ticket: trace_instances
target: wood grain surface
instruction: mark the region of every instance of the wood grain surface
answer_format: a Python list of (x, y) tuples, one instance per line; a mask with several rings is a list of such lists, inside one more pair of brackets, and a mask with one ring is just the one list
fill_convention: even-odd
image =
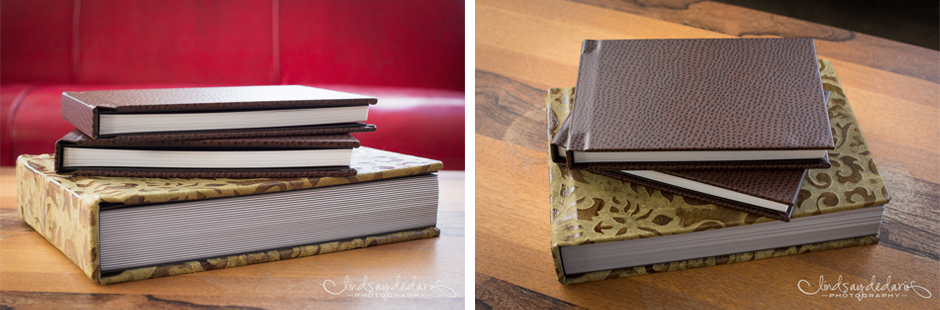
[[(940, 52), (840, 29), (710, 1), (625, 1), (591, 0), (504, 1), (486, 0), (476, 2), (476, 240), (476, 305), (479, 309), (520, 307), (553, 308), (755, 308), (759, 307), (836, 308), (940, 308), (940, 132)], [(565, 286), (556, 281), (550, 251), (548, 173), (546, 150), (544, 96), (547, 88), (575, 86), (582, 39), (681, 38), (726, 38), (730, 37), (814, 37), (818, 56), (831, 60), (836, 70), (892, 196), (884, 215), (879, 245), (856, 247), (734, 264)], [(930, 299), (909, 293), (901, 298), (832, 298), (803, 294), (796, 286), (801, 279), (817, 284), (822, 276), (827, 283), (869, 284), (874, 276), (875, 282), (914, 283), (930, 291)]]
[[(312, 308), (464, 308), (464, 244), (464, 173), (456, 171), (439, 171), (441, 194), (438, 221), (441, 237), (392, 244), (315, 256), (184, 275), (103, 286), (95, 284), (58, 250), (19, 218), (16, 209), (16, 187), (13, 167), (3, 167), (0, 173), (0, 307), (53, 309), (74, 308), (171, 308), (175, 309)], [(451, 298), (436, 292), (417, 298), (356, 297), (351, 290), (334, 296), (324, 289), (324, 282), (328, 280), (341, 284), (347, 275), (353, 284), (360, 284), (366, 276), (369, 283), (393, 285), (400, 276), (402, 282), (410, 282), (414, 276), (418, 283), (435, 282), (454, 290), (456, 297)]]

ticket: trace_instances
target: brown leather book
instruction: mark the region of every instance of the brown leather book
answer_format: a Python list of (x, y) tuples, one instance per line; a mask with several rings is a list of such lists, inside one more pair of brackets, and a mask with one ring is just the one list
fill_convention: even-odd
[(577, 84), (577, 102), (564, 129), (565, 135), (556, 135), (552, 142), (552, 159), (574, 169), (629, 170), (663, 169), (726, 169), (739, 168), (800, 169), (829, 167), (827, 151), (834, 148), (812, 39), (670, 39), (666, 40), (584, 40)]
[(152, 141), (158, 140), (175, 141), (215, 139), (256, 138), (298, 136), (323, 135), (332, 135), (352, 133), (367, 133), (374, 132), (378, 129), (375, 125), (362, 123), (347, 123), (341, 124), (289, 127), (211, 131), (171, 132), (128, 134), (123, 134), (118, 136), (104, 137), (98, 139), (106, 139), (115, 143), (122, 143), (135, 140)]
[(293, 85), (260, 86), (121, 90), (64, 92), (62, 98), (63, 117), (91, 138), (129, 134), (176, 132), (216, 131), (315, 126), (358, 123), (366, 120), (369, 106), (377, 102), (377, 98), (316, 88)]
[(356, 170), (349, 167), (353, 148), (359, 147), (359, 141), (350, 134), (222, 139), (168, 140), (158, 136), (121, 137), (93, 139), (76, 129), (57, 141), (55, 147), (55, 171), (59, 173), (88, 176), (150, 177), (167, 178), (248, 178), (321, 177), (325, 176), (338, 177), (356, 175)]
[(742, 169), (740, 170), (687, 170), (659, 171), (645, 170), (623, 171), (587, 170), (593, 173), (660, 190), (699, 200), (703, 202), (783, 221), (789, 221), (802, 183), (807, 169)]

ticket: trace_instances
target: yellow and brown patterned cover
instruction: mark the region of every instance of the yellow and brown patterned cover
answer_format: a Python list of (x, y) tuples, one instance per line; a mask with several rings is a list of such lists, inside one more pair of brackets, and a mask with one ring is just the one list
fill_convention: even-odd
[(436, 237), (440, 233), (436, 227), (301, 246), (291, 248), (128, 270), (118, 274), (101, 276), (99, 268), (98, 214), (100, 203), (133, 204), (192, 200), (293, 190), (361, 182), (430, 173), (441, 169), (443, 164), (439, 161), (363, 147), (354, 150), (351, 166), (358, 170), (358, 174), (350, 177), (229, 179), (137, 178), (77, 176), (55, 174), (53, 155), (22, 155), (17, 160), (17, 202), (20, 217), (66, 255), (92, 280), (101, 284), (108, 284), (183, 274), (314, 255), (416, 239)]
[[(750, 252), (571, 275), (564, 275), (558, 247), (635, 239), (685, 233), (772, 221), (768, 218), (714, 205), (584, 171), (566, 169), (549, 160), (550, 174), (551, 226), (552, 253), (558, 280), (565, 284), (571, 284), (739, 262), (851, 246), (877, 243), (876, 235)], [(792, 218), (796, 218), (882, 205), (890, 200), (884, 181), (879, 175), (871, 154), (834, 70), (829, 60), (819, 60), (823, 89), (832, 92), (828, 107), (832, 133), (836, 148), (828, 153), (832, 166), (827, 169), (809, 169), (799, 192)], [(573, 88), (555, 88), (549, 90), (546, 98), (549, 141), (570, 111), (575, 94)]]

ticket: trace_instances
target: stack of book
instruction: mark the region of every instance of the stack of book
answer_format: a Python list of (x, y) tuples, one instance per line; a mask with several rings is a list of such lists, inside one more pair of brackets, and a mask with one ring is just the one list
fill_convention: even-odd
[(552, 251), (559, 282), (569, 284), (758, 259), (876, 242), (883, 208), (890, 198), (830, 62), (816, 59), (813, 39), (680, 39), (672, 40), (585, 40), (576, 88), (552, 88), (547, 95), (551, 188)]
[(63, 92), (63, 117), (78, 128), (56, 142), (56, 172), (78, 175), (153, 177), (306, 177), (355, 175), (356, 171), (349, 167), (351, 152), (360, 142), (349, 133), (376, 131), (375, 126), (366, 124), (369, 106), (377, 102), (376, 98), (302, 86), (250, 86), (238, 87), (124, 90)]
[(375, 131), (376, 127), (365, 123), (369, 106), (377, 102), (376, 98), (301, 86), (236, 87), (63, 92), (63, 117), (78, 128), (56, 142), (56, 155), (24, 155), (17, 159), (18, 209), (20, 216), (82, 269), (95, 283), (108, 284), (246, 265), (437, 236), (436, 219), (438, 196), (437, 170), (443, 167), (439, 161), (362, 147), (350, 133)]

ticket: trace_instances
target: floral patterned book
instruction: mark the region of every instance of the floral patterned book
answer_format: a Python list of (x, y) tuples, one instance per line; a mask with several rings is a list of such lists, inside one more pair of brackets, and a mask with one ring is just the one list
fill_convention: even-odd
[[(322, 254), (416, 239), (436, 237), (441, 232), (436, 228), (437, 180), (433, 173), (443, 168), (441, 161), (361, 147), (353, 151), (352, 165), (359, 173), (350, 177), (229, 179), (104, 177), (61, 175), (54, 172), (54, 155), (21, 155), (17, 161), (17, 203), (20, 217), (72, 261), (92, 280), (100, 284), (109, 284), (205, 271)], [(264, 229), (249, 228), (248, 233), (213, 230), (215, 234), (205, 234), (175, 239), (162, 245), (169, 250), (158, 250), (123, 241), (125, 246), (135, 247), (133, 253), (145, 261), (152, 255), (188, 248), (196, 253), (214, 248), (216, 243), (200, 246), (192, 245), (222, 236), (234, 236), (235, 242), (283, 228), (288, 237), (308, 238), (297, 231), (322, 225), (347, 230), (347, 237), (332, 238), (334, 230), (327, 230), (316, 241), (269, 247), (264, 239), (256, 243), (257, 250), (233, 252), (221, 255), (172, 260), (161, 263), (108, 270), (106, 260), (118, 261), (121, 257), (104, 247), (119, 243), (106, 240), (108, 229), (115, 235), (169, 225), (196, 218), (187, 216), (179, 220), (169, 220), (162, 216), (143, 217), (133, 223), (111, 220), (104, 216), (122, 210), (155, 210), (162, 207), (213, 201), (225, 211), (229, 208), (240, 208), (241, 212), (260, 212), (272, 210), (274, 204), (292, 204), (287, 198), (260, 199), (264, 197), (280, 197), (305, 193), (319, 192), (327, 198), (307, 203), (292, 203), (303, 208), (321, 202), (334, 209), (337, 217), (345, 216), (352, 221), (374, 218), (381, 224), (373, 224), (336, 226), (333, 215), (316, 210), (307, 211), (323, 218), (316, 225), (296, 224), (291, 215), (264, 213), (260, 215), (290, 217), (286, 223), (273, 221)], [(389, 195), (408, 196), (400, 199), (421, 209), (422, 222), (406, 222), (395, 230), (382, 230), (381, 221), (391, 222), (390, 216), (371, 216), (353, 205), (373, 204), (395, 215)], [(361, 191), (364, 198), (348, 204), (336, 202), (334, 193), (347, 189), (415, 180), (424, 179), (421, 190), (427, 197), (417, 203), (408, 190)], [(220, 212), (203, 216), (211, 222), (224, 215)], [(124, 225), (122, 232), (113, 227)], [(195, 227), (208, 229), (209, 224)]]
[[(835, 147), (828, 155), (832, 163), (829, 169), (809, 169), (800, 188), (790, 223), (775, 221), (771, 218), (722, 207), (662, 191), (581, 170), (572, 170), (548, 160), (550, 171), (551, 231), (552, 253), (558, 280), (564, 284), (571, 284), (739, 262), (875, 243), (883, 205), (891, 199), (881, 177), (837, 76), (829, 60), (818, 60), (824, 90), (832, 93), (827, 105)], [(758, 228), (770, 225), (789, 225), (855, 212), (867, 212), (869, 222), (874, 221), (874, 229), (869, 223), (863, 235), (845, 235), (832, 239), (798, 243), (770, 248), (755, 245), (749, 250), (696, 256), (693, 252), (687, 259), (631, 264), (629, 260), (617, 261), (621, 266), (599, 270), (574, 269), (571, 262), (577, 260), (570, 250), (626, 241), (645, 246), (627, 249), (634, 252), (649, 251), (674, 235), (739, 231), (743, 228)], [(547, 93), (548, 135), (550, 140), (571, 111), (575, 95), (575, 88), (553, 88)]]

